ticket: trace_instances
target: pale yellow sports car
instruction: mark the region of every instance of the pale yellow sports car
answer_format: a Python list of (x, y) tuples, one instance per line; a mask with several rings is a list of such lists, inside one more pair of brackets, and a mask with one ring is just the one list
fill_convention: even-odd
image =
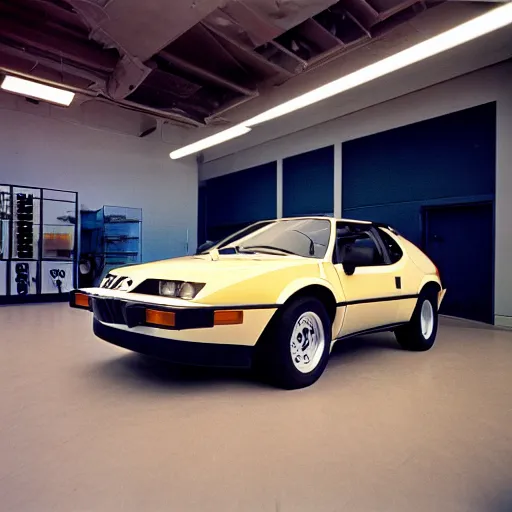
[(445, 293), (436, 267), (425, 254), (390, 227), (376, 223), (323, 217), (306, 217), (258, 222), (195, 255), (120, 268), (112, 271), (102, 280), (101, 287), (76, 290), (71, 293), (70, 306), (94, 312), (94, 333), (104, 340), (127, 349), (182, 364), (251, 367), (274, 384), (287, 389), (301, 388), (313, 384), (325, 370), (333, 343), (358, 334), (380, 331), (393, 331), (400, 345), (408, 350), (421, 351), (432, 348), (438, 327), (438, 309)]

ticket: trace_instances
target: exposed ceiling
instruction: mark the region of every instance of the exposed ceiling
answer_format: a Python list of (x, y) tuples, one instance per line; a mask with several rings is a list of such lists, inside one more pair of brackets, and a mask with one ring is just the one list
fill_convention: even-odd
[(356, 48), (360, 48), (376, 40), (440, 2), (416, 0), (233, 0), (12, 0), (0, 0), (0, 70), (66, 86), (89, 96), (95, 96), (127, 108), (141, 111), (174, 122), (194, 126), (217, 125), (229, 122), (228, 116), (241, 105), (272, 90), (300, 74), (316, 69)]
[[(201, 162), (219, 161), (216, 169), (243, 168), (250, 152), (260, 164), (275, 156), (269, 156), (268, 149), (275, 146), (281, 155), (288, 140), (295, 141), (288, 147), (289, 155), (299, 152), (296, 145), (299, 139), (300, 151), (306, 151), (324, 143), (329, 144), (338, 137), (334, 127), (331, 134), (327, 129), (328, 121), (343, 119), (349, 125), (352, 121), (348, 115), (441, 83), (508, 60), (512, 63), (512, 24), (501, 29), (433, 57), (294, 112), (253, 127), (250, 134), (233, 139), (205, 150), (201, 156)], [(261, 97), (229, 113), (232, 123), (242, 123), (258, 114), (321, 85), (353, 72), (431, 37), (459, 24), (481, 15), (496, 7), (492, 2), (465, 2), (456, 0), (447, 2), (416, 17), (411, 21), (404, 24), (388, 36), (329, 63), (314, 72), (301, 75)], [(187, 138), (186, 145), (211, 134), (207, 128)], [(287, 135), (303, 131), (304, 136), (286, 140)], [(425, 118), (430, 113), (430, 107), (425, 107)], [(332, 139), (326, 138), (326, 129)], [(244, 151), (251, 148), (249, 153)]]

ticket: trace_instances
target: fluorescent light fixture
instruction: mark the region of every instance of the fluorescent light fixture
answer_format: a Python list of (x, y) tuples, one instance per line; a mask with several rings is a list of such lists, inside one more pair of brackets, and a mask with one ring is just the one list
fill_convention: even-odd
[(258, 115), (241, 124), (251, 127), (287, 114), (313, 104), (361, 85), (458, 46), (512, 23), (512, 2), (502, 7), (497, 8), (485, 14), (384, 59), (363, 68), (281, 104)]
[(1, 89), (27, 97), (45, 101), (64, 106), (69, 106), (74, 98), (75, 93), (46, 85), (12, 76), (6, 75), (2, 83)]
[(169, 153), (172, 159), (178, 159), (203, 150), (226, 141), (246, 134), (251, 131), (251, 128), (243, 125), (236, 125), (226, 130), (224, 130), (206, 138)]
[[(234, 136), (243, 135), (242, 128), (247, 129), (298, 110), (376, 79), (473, 40), (504, 27), (512, 23), (512, 1), (440, 34), (356, 71), (283, 103), (239, 124), (235, 128), (241, 132)], [(194, 151), (198, 151), (233, 138), (227, 134), (232, 128), (224, 131), (190, 145), (183, 149), (197, 147)], [(179, 149), (171, 154), (178, 154), (183, 150)], [(207, 146), (202, 146), (207, 141), (211, 142)], [(215, 141), (211, 141), (214, 137), (218, 137)]]

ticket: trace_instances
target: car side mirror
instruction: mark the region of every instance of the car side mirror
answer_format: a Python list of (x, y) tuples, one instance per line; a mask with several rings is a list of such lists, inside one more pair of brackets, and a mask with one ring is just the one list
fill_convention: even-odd
[(356, 267), (356, 265), (346, 262), (344, 262), (342, 263), (343, 269), (346, 275), (350, 276), (354, 274)]
[(196, 251), (196, 255), (200, 254), (206, 251), (212, 247), (217, 243), (213, 241), (206, 241), (206, 242), (199, 246)]
[(357, 267), (364, 266), (369, 266), (374, 263), (376, 255), (376, 249), (369, 247), (357, 247), (351, 244), (344, 247), (344, 253), (342, 256), (342, 264), (344, 271), (347, 275), (353, 275)]

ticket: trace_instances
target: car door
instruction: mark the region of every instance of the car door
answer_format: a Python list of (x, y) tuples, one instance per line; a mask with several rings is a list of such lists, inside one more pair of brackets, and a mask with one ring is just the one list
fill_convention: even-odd
[[(339, 223), (337, 227), (337, 247), (335, 268), (345, 295), (346, 307), (345, 317), (338, 337), (394, 324), (398, 321), (400, 302), (402, 291), (401, 281), (405, 257), (393, 262), (387, 249), (376, 228), (368, 224), (361, 224)], [(363, 247), (373, 251), (374, 257), (372, 261), (364, 266), (357, 266), (352, 275), (347, 275), (343, 266), (343, 255), (349, 245), (353, 247)]]

